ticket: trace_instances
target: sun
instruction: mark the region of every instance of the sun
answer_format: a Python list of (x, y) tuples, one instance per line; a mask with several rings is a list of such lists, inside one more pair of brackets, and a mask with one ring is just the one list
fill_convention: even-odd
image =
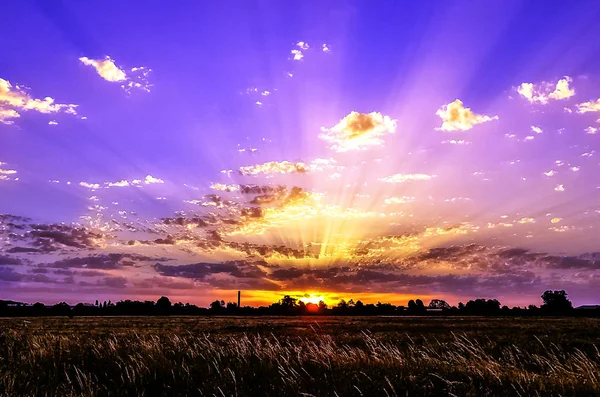
[(301, 301), (305, 303), (305, 304), (312, 303), (316, 305), (318, 305), (320, 301), (325, 301), (324, 297), (321, 295), (309, 294), (305, 294), (305, 295), (298, 299)]

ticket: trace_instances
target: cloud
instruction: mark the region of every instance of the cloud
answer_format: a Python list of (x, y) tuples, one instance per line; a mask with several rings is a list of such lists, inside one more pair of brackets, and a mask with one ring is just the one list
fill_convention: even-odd
[[(577, 112), (581, 114), (591, 112), (596, 112), (600, 113), (600, 98), (599, 98), (595, 101), (590, 101), (581, 103), (576, 105), (577, 107)], [(600, 118), (599, 117), (598, 122), (600, 122)]]
[(133, 267), (137, 265), (141, 262), (149, 262), (147, 261), (162, 262), (166, 261), (169, 259), (151, 257), (137, 254), (121, 253), (111, 253), (107, 254), (102, 254), (85, 257), (77, 257), (59, 260), (41, 265), (46, 268), (71, 269), (84, 269), (107, 270), (111, 270), (120, 269), (124, 267)]
[(198, 263), (183, 265), (164, 265), (157, 263), (152, 267), (163, 276), (188, 278), (202, 281), (210, 276), (219, 274), (224, 275), (228, 275), (237, 278), (261, 278), (266, 276), (266, 272), (260, 268), (260, 262), (256, 263), (240, 260), (236, 261), (230, 261), (219, 263), (206, 263), (202, 262)]
[(535, 219), (533, 218), (521, 218), (518, 222), (522, 224), (535, 223)]
[(151, 84), (147, 81), (147, 76), (152, 70), (143, 66), (131, 68), (128, 75), (124, 69), (117, 66), (114, 61), (108, 55), (104, 59), (92, 59), (85, 57), (80, 57), (79, 59), (84, 65), (93, 67), (96, 71), (104, 80), (116, 83), (121, 83), (121, 88), (130, 93), (132, 89), (139, 89), (148, 92), (150, 91)]
[(537, 134), (542, 134), (543, 132), (542, 128), (541, 128), (537, 126), (531, 126), (531, 131), (536, 133)]
[(555, 191), (560, 192), (564, 192), (565, 190), (564, 186), (561, 184), (557, 185), (554, 189)]
[(238, 172), (242, 175), (255, 175), (262, 174), (271, 175), (277, 174), (300, 173), (307, 173), (307, 167), (305, 163), (301, 162), (295, 162), (283, 161), (279, 162), (275, 161), (272, 161), (261, 164), (240, 167)]
[(356, 150), (365, 150), (372, 147), (382, 146), (384, 143), (382, 137), (388, 134), (395, 133), (397, 125), (395, 120), (378, 112), (366, 113), (360, 113), (353, 111), (348, 115), (339, 121), (339, 123), (330, 128), (321, 127), (322, 132), (318, 137), (331, 144), (331, 149), (337, 152), (344, 152)]
[(85, 65), (94, 67), (99, 75), (104, 79), (110, 82), (121, 82), (127, 80), (127, 76), (124, 70), (116, 66), (114, 62), (111, 58), (107, 56), (104, 60), (98, 59), (99, 60), (90, 59), (86, 57), (80, 57), (79, 60)]
[(435, 177), (435, 175), (419, 174), (394, 174), (394, 175), (382, 178), (379, 178), (380, 181), (388, 183), (403, 183), (409, 181), (415, 181), (430, 180)]
[[(0, 162), (0, 181), (4, 180), (7, 181), (12, 179), (8, 176), (10, 175), (14, 175), (17, 174), (17, 171), (13, 169), (5, 169), (1, 167), (7, 164), (6, 163)], [(13, 178), (16, 180), (18, 180), (18, 178)]]
[(414, 197), (402, 196), (400, 197), (394, 197), (386, 198), (384, 201), (386, 205), (398, 204), (402, 204), (412, 202), (416, 199)]
[(473, 113), (470, 108), (465, 108), (462, 101), (456, 99), (455, 101), (443, 106), (435, 112), (443, 121), (442, 125), (438, 130), (449, 131), (453, 131), (460, 130), (464, 131), (472, 129), (474, 125), (498, 119), (498, 116), (493, 116), (481, 115)]
[(100, 184), (95, 183), (81, 182), (80, 181), (79, 185), (86, 188), (94, 190), (100, 188)]
[(7, 124), (11, 124), (15, 121), (13, 119), (20, 117), (19, 111), (34, 111), (45, 114), (64, 112), (68, 114), (77, 115), (75, 108), (79, 105), (69, 104), (62, 104), (56, 103), (52, 97), (46, 97), (43, 99), (37, 99), (33, 98), (28, 94), (19, 86), (14, 86), (7, 80), (0, 78), (0, 123)]
[(559, 100), (567, 99), (575, 95), (575, 90), (570, 88), (569, 83), (573, 81), (570, 77), (566, 76), (562, 79), (561, 79), (555, 84), (547, 82), (542, 82), (538, 84), (528, 83), (523, 83), (517, 88), (517, 92), (531, 103), (546, 104), (548, 103), (550, 99)]
[(164, 182), (162, 179), (153, 177), (154, 176), (148, 175), (147, 175), (144, 180), (144, 183), (147, 184), (163, 184)]
[(598, 133), (598, 132), (600, 129), (595, 127), (589, 126), (586, 129), (585, 127), (585, 132), (588, 134), (594, 135), (594, 134)]
[(212, 189), (221, 191), (230, 192), (238, 191), (240, 189), (240, 185), (234, 185), (232, 184), (230, 185), (218, 183), (214, 183), (209, 187)]
[(110, 187), (126, 187), (130, 186), (128, 181), (126, 180), (120, 180), (122, 181), (114, 182), (109, 182), (108, 185)]

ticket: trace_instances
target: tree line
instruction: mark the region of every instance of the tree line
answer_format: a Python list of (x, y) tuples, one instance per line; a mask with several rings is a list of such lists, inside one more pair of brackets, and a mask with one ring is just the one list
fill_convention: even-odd
[(461, 302), (455, 307), (440, 299), (432, 299), (426, 307), (421, 299), (410, 300), (407, 306), (397, 306), (390, 303), (365, 304), (359, 300), (340, 300), (337, 304), (329, 306), (322, 301), (317, 304), (304, 302), (288, 295), (271, 305), (258, 307), (244, 306), (240, 307), (234, 302), (214, 301), (207, 308), (180, 302), (172, 304), (169, 298), (163, 296), (156, 301), (144, 301), (124, 300), (114, 303), (109, 300), (92, 304), (79, 303), (73, 306), (63, 302), (48, 307), (40, 302), (31, 305), (14, 301), (0, 300), (0, 317), (31, 316), (92, 316), (149, 315), (350, 315), (357, 316), (380, 315), (404, 315), (413, 316), (424, 315), (527, 316), (559, 315), (564, 316), (600, 316), (600, 306), (588, 309), (574, 309), (565, 290), (553, 291), (547, 290), (541, 296), (543, 303), (540, 307), (530, 304), (527, 308), (502, 306), (497, 299), (478, 299), (470, 300), (465, 304)]

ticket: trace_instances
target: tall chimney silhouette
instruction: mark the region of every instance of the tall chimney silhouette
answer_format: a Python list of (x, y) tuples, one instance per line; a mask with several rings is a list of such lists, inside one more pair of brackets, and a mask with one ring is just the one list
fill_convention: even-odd
[(238, 291), (237, 307), (240, 308), (241, 295), (241, 291)]

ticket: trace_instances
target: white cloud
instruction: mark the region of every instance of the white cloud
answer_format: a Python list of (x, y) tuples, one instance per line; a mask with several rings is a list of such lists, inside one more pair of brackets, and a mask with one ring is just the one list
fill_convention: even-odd
[(293, 59), (298, 61), (303, 59), (303, 53), (299, 50), (294, 49), (290, 51), (293, 55)]
[(301, 41), (296, 44), (300, 49), (304, 50), (308, 50), (309, 48), (309, 47), (308, 43)]
[(517, 88), (517, 92), (531, 103), (547, 104), (550, 99), (559, 100), (570, 98), (575, 95), (575, 91), (569, 87), (569, 83), (573, 81), (570, 77), (566, 76), (562, 79), (561, 79), (555, 84), (547, 82), (542, 82), (538, 84), (528, 83), (523, 83)]
[(151, 84), (147, 81), (147, 76), (152, 70), (143, 66), (131, 68), (128, 75), (123, 68), (118, 67), (112, 59), (108, 56), (104, 59), (92, 59), (85, 57), (80, 57), (79, 60), (85, 65), (93, 67), (102, 78), (110, 82), (117, 82), (121, 83), (121, 88), (129, 93), (134, 89), (139, 89), (148, 92), (150, 91)]
[(322, 47), (322, 51), (325, 52), (330, 52), (330, 49), (327, 44), (323, 44)]
[(551, 177), (555, 175), (556, 175), (557, 172), (553, 170), (551, 170), (547, 172), (542, 173), (546, 176)]
[(396, 120), (391, 119), (389, 116), (383, 116), (380, 112), (364, 113), (360, 113), (353, 111), (348, 115), (339, 121), (339, 123), (330, 128), (321, 127), (322, 132), (318, 137), (332, 144), (331, 149), (337, 152), (345, 152), (355, 150), (365, 150), (371, 147), (382, 146), (384, 143), (382, 137), (387, 134), (395, 133), (396, 129)]
[(43, 99), (37, 99), (33, 98), (18, 85), (14, 86), (7, 80), (0, 78), (0, 123), (8, 124), (12, 124), (14, 119), (20, 117), (19, 111), (27, 111), (32, 110), (44, 114), (57, 113), (63, 111), (69, 114), (77, 115), (76, 110), (77, 105), (71, 104), (62, 104), (56, 103), (52, 97), (46, 97)]
[(100, 184), (95, 183), (81, 182), (78, 184), (83, 187), (88, 188), (93, 190), (94, 189), (98, 189), (100, 188)]
[(48, 122), (48, 125), (58, 125), (58, 122), (54, 120), (52, 120)]
[(481, 115), (473, 113), (470, 108), (465, 108), (462, 101), (456, 98), (456, 100), (446, 105), (444, 105), (435, 112), (441, 118), (443, 122), (441, 127), (436, 129), (447, 131), (455, 131), (460, 130), (464, 131), (472, 129), (474, 125), (498, 119), (498, 116), (493, 116)]
[(117, 182), (112, 182), (108, 183), (108, 186), (111, 187), (126, 187), (130, 186), (129, 182), (126, 180), (122, 180)]
[(144, 183), (147, 184), (163, 184), (164, 182), (162, 179), (153, 177), (154, 176), (148, 175), (145, 178)]
[(564, 186), (561, 184), (558, 185), (553, 189), (558, 192), (562, 192), (565, 191)]
[(534, 140), (535, 137), (533, 136), (527, 136), (526, 135), (525, 140), (528, 141)]
[(580, 170), (580, 167), (576, 166), (572, 166), (574, 167), (570, 167), (570, 169), (572, 172), (576, 172)]
[(536, 133), (538, 134), (542, 134), (543, 132), (542, 128), (535, 126), (531, 126), (531, 131)]
[(585, 130), (587, 134), (597, 134), (600, 129), (595, 127), (589, 126), (585, 129)]
[(435, 177), (435, 175), (419, 174), (395, 174), (389, 177), (379, 178), (380, 181), (388, 183), (403, 183), (409, 181), (413, 181), (430, 180)]

